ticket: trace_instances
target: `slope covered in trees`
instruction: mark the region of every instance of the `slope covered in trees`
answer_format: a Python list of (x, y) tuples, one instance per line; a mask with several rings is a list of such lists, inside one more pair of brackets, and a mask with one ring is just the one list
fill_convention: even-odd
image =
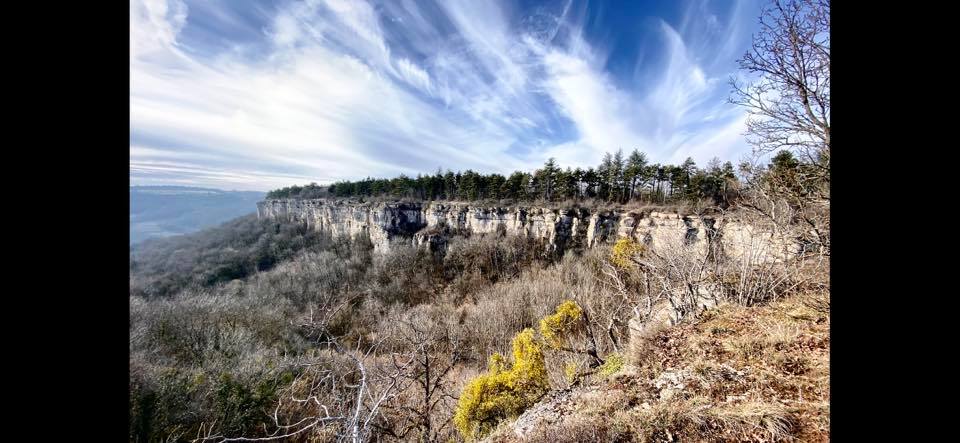
[(186, 235), (164, 239), (153, 239), (132, 246), (130, 254), (131, 295), (152, 297), (172, 295), (183, 289), (190, 287), (204, 288), (266, 270), (304, 250), (321, 247), (329, 243), (329, 239), (320, 233), (300, 225), (285, 224), (259, 219), (253, 214), (234, 219), (217, 227)]
[[(531, 239), (494, 235), (450, 238), (451, 251), (441, 257), (403, 242), (393, 245), (388, 254), (376, 255), (366, 238), (332, 238), (304, 230), (299, 225), (259, 221), (247, 217), (182, 238), (150, 241), (131, 253), (130, 441), (189, 441), (197, 435), (266, 436), (265, 426), (273, 428), (272, 409), (303, 388), (305, 380), (319, 380), (325, 376), (303, 362), (320, 358), (320, 368), (336, 368), (337, 386), (325, 395), (350, 408), (358, 375), (350, 356), (327, 346), (335, 338), (337, 345), (371, 352), (362, 360), (370, 376), (365, 389), (386, 389), (397, 397), (385, 402), (365, 432), (405, 440), (419, 434), (431, 435), (432, 439), (454, 437), (452, 394), (462, 382), (462, 374), (510, 342), (511, 329), (542, 316), (532, 299), (544, 296), (548, 288), (537, 288), (541, 268), (559, 260)], [(283, 403), (281, 413), (291, 417), (303, 411)], [(494, 286), (509, 282), (513, 285), (508, 297)], [(426, 383), (429, 397), (423, 400), (416, 385)], [(391, 364), (406, 362), (400, 371)], [(570, 256), (566, 266), (577, 266)], [(270, 257), (268, 267), (259, 258)], [(572, 290), (572, 281), (561, 284)]]

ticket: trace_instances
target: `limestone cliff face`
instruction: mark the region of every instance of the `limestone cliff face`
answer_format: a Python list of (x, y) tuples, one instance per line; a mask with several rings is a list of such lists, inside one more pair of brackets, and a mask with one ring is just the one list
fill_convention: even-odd
[(363, 235), (368, 237), (378, 250), (389, 248), (389, 240), (398, 237), (409, 237), (426, 226), (421, 205), (398, 203), (393, 204), (371, 203), (362, 204), (331, 200), (304, 200), (284, 199), (258, 202), (258, 217), (305, 223), (308, 227), (327, 232), (334, 236), (352, 236)]
[(366, 235), (378, 250), (388, 249), (391, 240), (407, 241), (433, 249), (442, 248), (446, 243), (445, 232), (494, 233), (499, 231), (544, 240), (551, 248), (562, 249), (589, 247), (614, 242), (620, 238), (631, 238), (656, 248), (658, 244), (683, 243), (696, 248), (706, 248), (711, 244), (719, 245), (725, 254), (738, 255), (751, 253), (759, 243), (765, 243), (763, 259), (781, 258), (792, 253), (796, 248), (790, 242), (731, 218), (685, 216), (669, 213), (617, 210), (592, 213), (582, 208), (560, 210), (536, 207), (483, 207), (462, 203), (429, 202), (399, 203), (362, 203), (321, 199), (315, 200), (266, 200), (258, 203), (258, 216), (302, 223), (334, 235)]

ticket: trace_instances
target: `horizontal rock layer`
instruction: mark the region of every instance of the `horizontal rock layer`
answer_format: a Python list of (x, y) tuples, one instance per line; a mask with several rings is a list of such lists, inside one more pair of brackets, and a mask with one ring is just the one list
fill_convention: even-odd
[(378, 203), (359, 203), (350, 201), (321, 199), (313, 200), (278, 199), (261, 201), (258, 205), (258, 217), (305, 223), (309, 226), (336, 236), (367, 236), (378, 250), (389, 250), (390, 240), (409, 241), (417, 245), (428, 245), (432, 248), (445, 243), (445, 233), (449, 231), (476, 234), (501, 232), (540, 239), (553, 249), (588, 248), (601, 244), (612, 243), (621, 238), (630, 238), (653, 247), (666, 244), (684, 244), (694, 248), (706, 248), (713, 244), (719, 245), (725, 254), (738, 256), (760, 254), (751, 261), (779, 260), (796, 252), (796, 244), (730, 218), (687, 216), (669, 213), (623, 210), (591, 212), (582, 208), (560, 210), (537, 207), (483, 207), (462, 203), (432, 202)]

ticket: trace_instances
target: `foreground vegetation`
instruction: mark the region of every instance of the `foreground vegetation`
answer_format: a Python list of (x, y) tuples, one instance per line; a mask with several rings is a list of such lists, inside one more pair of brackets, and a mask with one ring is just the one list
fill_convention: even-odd
[(709, 441), (829, 441), (829, 379), (830, 315), (828, 298), (822, 292), (804, 292), (764, 306), (747, 307), (729, 304), (707, 311), (697, 321), (658, 331), (633, 344), (629, 352), (628, 364), (611, 376), (597, 378), (592, 386), (564, 391), (549, 399), (540, 414), (521, 418), (526, 427), (502, 426), (489, 440), (493, 442), (538, 441), (563, 442), (602, 441), (606, 442)]
[[(441, 257), (405, 244), (395, 244), (387, 255), (372, 255), (372, 245), (363, 239), (331, 238), (291, 226), (242, 219), (183, 239), (156, 243), (135, 255), (138, 264), (131, 267), (131, 413), (131, 440), (146, 441), (172, 437), (193, 438), (198, 432), (228, 435), (262, 435), (282, 394), (296, 388), (299, 378), (312, 376), (301, 363), (310, 359), (345, 364), (322, 342), (332, 336), (339, 337), (338, 346), (363, 349), (374, 357), (423, 354), (431, 357), (424, 370), (439, 371), (438, 366), (447, 364), (449, 373), (433, 381), (449, 396), (462, 375), (494, 353), (509, 348), (511, 333), (547, 314), (537, 298), (552, 299), (591, 278), (586, 272), (591, 258), (553, 257), (539, 245), (518, 237), (456, 237), (450, 240), (449, 253)], [(449, 426), (453, 403), (430, 404), (438, 423), (429, 426), (436, 437), (453, 435)], [(291, 257), (268, 269), (257, 269), (253, 258), (260, 249)], [(210, 280), (221, 268), (241, 265), (250, 271), (237, 279)], [(397, 417), (404, 408), (426, 407), (426, 403), (413, 397), (384, 403), (384, 408), (397, 408)], [(392, 423), (378, 416), (378, 432), (410, 435), (401, 428), (403, 421)], [(551, 263), (558, 262), (564, 277), (544, 285), (542, 273), (559, 274)], [(368, 362), (373, 372), (390, 363), (376, 358)], [(322, 334), (310, 321), (325, 315)], [(192, 245), (205, 252), (194, 258)], [(423, 432), (428, 426), (422, 423), (413, 427)], [(416, 372), (404, 373), (413, 382)], [(222, 241), (226, 238), (247, 239), (242, 241)]]

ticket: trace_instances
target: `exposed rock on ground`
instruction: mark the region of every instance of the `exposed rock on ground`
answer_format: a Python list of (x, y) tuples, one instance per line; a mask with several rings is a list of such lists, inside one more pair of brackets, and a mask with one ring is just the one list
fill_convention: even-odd
[(503, 425), (486, 440), (490, 442), (584, 442), (634, 441), (641, 442), (705, 441), (829, 441), (829, 311), (822, 302), (825, 295), (802, 294), (766, 306), (750, 307), (724, 305), (710, 310), (698, 321), (664, 329), (651, 336), (643, 347), (632, 351), (631, 364), (615, 375), (581, 387), (553, 392), (514, 421)]

